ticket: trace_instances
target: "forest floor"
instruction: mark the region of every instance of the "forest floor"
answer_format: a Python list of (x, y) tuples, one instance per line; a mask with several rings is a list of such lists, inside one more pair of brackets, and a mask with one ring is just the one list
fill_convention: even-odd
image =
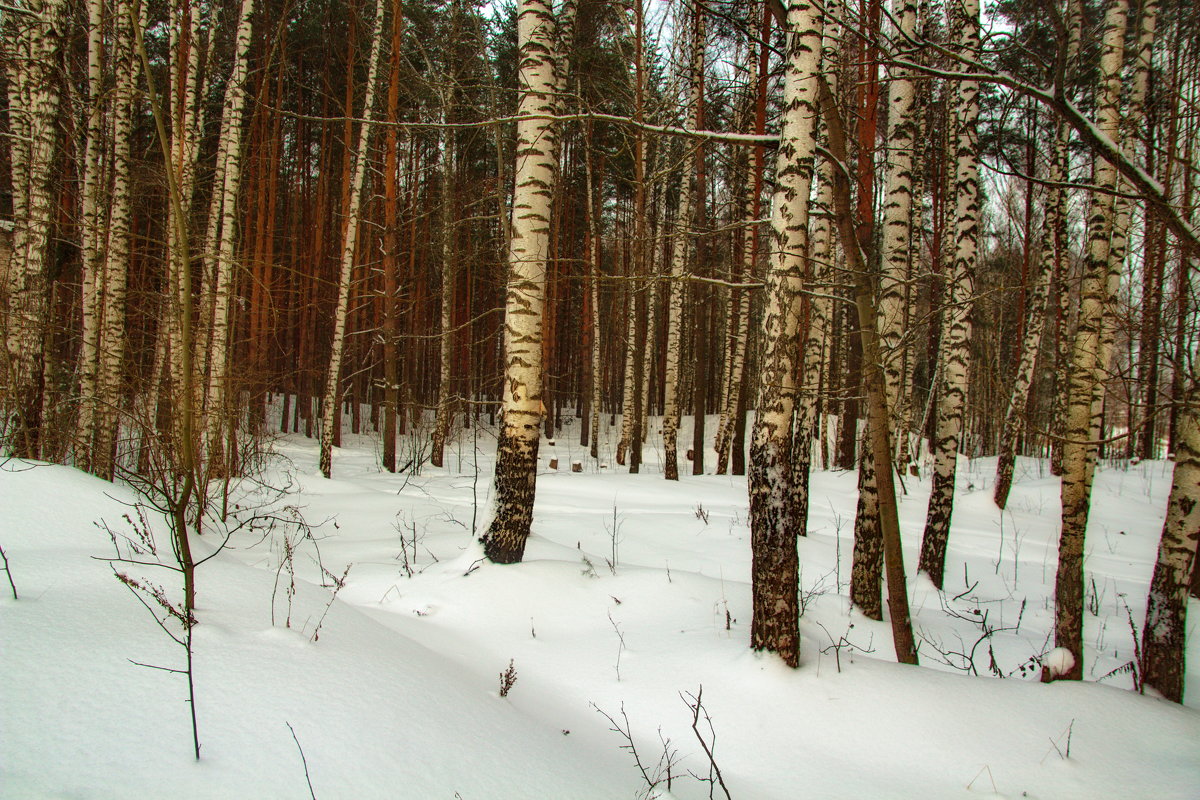
[[(138, 523), (138, 494), (65, 467), (9, 461), (0, 466), (0, 538), (20, 600), (0, 577), (0, 793), (1, 797), (424, 798), (843, 798), (1196, 798), (1200, 789), (1200, 604), (1190, 601), (1187, 700), (1183, 707), (1133, 691), (1135, 651), (1170, 482), (1170, 463), (1108, 464), (1098, 470), (1086, 550), (1085, 682), (1040, 684), (1037, 659), (1051, 648), (1059, 484), (1041, 461), (1020, 459), (1007, 512), (990, 500), (995, 459), (961, 459), (944, 594), (913, 572), (930, 487), (927, 479), (908, 479), (900, 510), (921, 668), (894, 664), (890, 628), (850, 610), (848, 596), (855, 504), (855, 474), (814, 471), (809, 534), (799, 541), (802, 575), (801, 668), (750, 650), (750, 552), (745, 478), (709, 475), (664, 482), (655, 424), (642, 475), (629, 475), (612, 461), (614, 429), (605, 429), (600, 462), (586, 458), (575, 421), (554, 444), (543, 440), (533, 533), (522, 565), (490, 566), (475, 541), (487, 520), (496, 441), (488, 429), (461, 430), (446, 452), (446, 468), (393, 475), (380, 470), (378, 437), (347, 435), (329, 481), (318, 475), (316, 442), (294, 434), (274, 440), (259, 479), (231, 486), (228, 524), (245, 523), (220, 552), (198, 568), (194, 674), (202, 759), (194, 763), (185, 681), (177, 674), (133, 663), (181, 669), (184, 655), (113, 572), (160, 584), (177, 603), (179, 575), (162, 568), (109, 561), (117, 544), (137, 561), (171, 561), (168, 530), (159, 514)], [(197, 558), (217, 551), (224, 535), (216, 524), (195, 543)], [(401, 464), (422, 454), (424, 433), (401, 439)]]

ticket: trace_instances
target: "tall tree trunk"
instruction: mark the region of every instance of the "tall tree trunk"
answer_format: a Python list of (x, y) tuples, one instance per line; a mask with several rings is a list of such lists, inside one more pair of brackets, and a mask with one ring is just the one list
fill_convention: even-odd
[(3, 376), (5, 396), (0, 433), (7, 439), (12, 455), (21, 458), (39, 458), (43, 431), (43, 395), (48, 317), (48, 273), (50, 262), (54, 168), (58, 146), (60, 39), (66, 7), (58, 0), (33, 0), (24, 7), (33, 14), (6, 14), (2, 27), (6, 38), (9, 105), (14, 229), (6, 289), (5, 334), (8, 373)]
[[(1065, 230), (1067, 222), (1066, 194), (1062, 186), (1069, 178), (1068, 126), (1060, 121), (1055, 124), (1055, 140), (1051, 158), (1048, 192), (1045, 207), (1041, 248), (1041, 263), (1029, 304), (1030, 314), (1023, 338), (1021, 356), (1008, 402), (999, 451), (993, 500), (1000, 509), (1005, 508), (1012, 481), (1017, 444), (1025, 426), (1026, 410), (1045, 326), (1051, 287), (1064, 276), (1067, 255), (1064, 243), (1058, 240), (1059, 231)], [(1067, 24), (1069, 40), (1064, 54), (1065, 62), (1061, 68), (1064, 74), (1072, 74), (1080, 43), (1082, 18), (1078, 0), (1068, 0)]]
[[(739, 426), (739, 414), (744, 415), (744, 377), (750, 333), (751, 294), (747, 287), (734, 290), (730, 311), (737, 324), (730, 333), (728, 381), (723, 396), (724, 406), (717, 436), (717, 474), (724, 474)], [(759, 227), (765, 158), (764, 148), (758, 146), (750, 153), (746, 165), (747, 174), (743, 204), (743, 229), (741, 233), (741, 268), (734, 277), (738, 281), (753, 279), (758, 261)], [(768, 3), (762, 2), (759, 51), (754, 58), (752, 78), (755, 133), (762, 134), (765, 129), (765, 114), (771, 14)], [(744, 419), (740, 424), (744, 435)], [(743, 447), (739, 439), (736, 447)]]
[(514, 563), (522, 560), (533, 517), (540, 425), (543, 413), (541, 363), (545, 282), (557, 154), (557, 133), (553, 120), (528, 118), (555, 113), (555, 21), (547, 0), (522, 0), (518, 10), (519, 94), (516, 159), (508, 267), (504, 331), (505, 361), (502, 418), (495, 473), (495, 515), (482, 541), (486, 557), (494, 563)]
[(792, 426), (795, 401), (794, 379), (799, 353), (799, 322), (805, 258), (807, 254), (809, 197), (813, 173), (823, 19), (821, 9), (807, 2), (792, 2), (786, 12), (789, 40), (785, 59), (783, 124), (777, 158), (777, 184), (772, 204), (771, 264), (766, 277), (766, 305), (762, 321), (763, 348), (748, 477), (750, 506), (752, 557), (752, 604), (751, 647), (778, 653), (790, 667), (799, 662), (798, 558), (790, 502), (792, 487)]
[(81, 256), (82, 266), (81, 323), (79, 362), (79, 405), (76, 425), (75, 464), (84, 469), (92, 469), (94, 454), (97, 376), (99, 371), (100, 305), (100, 278), (103, 263), (102, 234), (105, 141), (103, 133), (104, 111), (104, 73), (103, 0), (87, 0), (88, 62), (88, 101), (84, 158), (81, 168), (83, 179), (81, 206)]
[(233, 424), (229, 407), (230, 351), (235, 264), (238, 241), (235, 224), (242, 169), (242, 130), (246, 100), (254, 0), (242, 0), (236, 37), (236, 58), (227, 88), (222, 120), (222, 136), (225, 161), (221, 185), (213, 189), (221, 198), (213, 207), (219, 208), (218, 238), (208, 240), (208, 246), (216, 251), (215, 280), (212, 285), (210, 342), (207, 360), (207, 388), (205, 402), (207, 448), (210, 465), (223, 473), (225, 426)]
[[(454, 130), (448, 129), (443, 132), (443, 151), (440, 158), (442, 170), (441, 212), (441, 283), (438, 404), (431, 440), (430, 463), (436, 467), (443, 467), (444, 448), (450, 429), (455, 405), (453, 371), (455, 332), (453, 323), (457, 272), (454, 238), (455, 162)], [(445, 121), (449, 122), (453, 96), (445, 96), (443, 100)]]
[[(677, 438), (681, 410), (682, 342), (684, 309), (685, 275), (689, 270), (690, 256), (689, 249), (694, 233), (690, 228), (694, 225), (697, 196), (700, 190), (697, 179), (703, 154), (698, 145), (688, 144), (689, 149), (684, 164), (670, 270), (669, 295), (667, 313), (667, 334), (664, 387), (663, 432), (664, 458), (664, 477), (668, 480), (679, 480)], [(705, 67), (705, 30), (703, 9), (697, 2), (692, 8), (691, 50), (688, 68), (689, 115), (692, 126), (699, 129), (702, 118), (703, 94), (703, 75)]]
[[(959, 81), (956, 105), (955, 252), (951, 273), (946, 276), (941, 343), (939, 357), (941, 374), (935, 437), (934, 474), (918, 568), (926, 572), (938, 588), (942, 588), (946, 552), (953, 506), (956, 469), (964, 421), (964, 412), (969, 375), (971, 322), (970, 313), (974, 297), (974, 273), (978, 244), (979, 208), (977, 119), (979, 108), (977, 80)], [(978, 0), (962, 0), (959, 14), (959, 49), (969, 57), (976, 57), (980, 46)]]
[[(1057, 676), (1045, 673), (1046, 678), (1082, 679), (1083, 669), (1083, 551), (1096, 449), (1089, 441), (1092, 434), (1094, 398), (1102, 367), (1100, 356), (1110, 280), (1109, 258), (1114, 206), (1112, 195), (1102, 190), (1092, 193), (1088, 221), (1087, 261), (1079, 298), (1079, 314), (1070, 366), (1070, 382), (1061, 492), (1062, 515), (1055, 594), (1055, 645), (1071, 653), (1071, 667)], [(1109, 0), (1102, 39), (1097, 107), (1097, 127), (1115, 141), (1119, 139), (1118, 101), (1129, 5), (1128, 0)], [(1093, 182), (1103, 190), (1116, 188), (1116, 169), (1104, 159), (1096, 159)]]
[(354, 275), (354, 267), (360, 223), (360, 211), (370, 153), (370, 139), (373, 127), (375, 99), (378, 89), (379, 64), (383, 37), (383, 24), (386, 8), (383, 0), (376, 0), (368, 67), (368, 75), (363, 110), (363, 120), (359, 132), (355, 157), (347, 220), (343, 237), (334, 328), (328, 369), (323, 395), (320, 446), (320, 469), (325, 478), (331, 477), (332, 459), (337, 409), (340, 404), (340, 375), (344, 351), (350, 291)]
[[(113, 185), (108, 237), (102, 276), (102, 324), (99, 341), (99, 361), (93, 467), (95, 474), (110, 480), (114, 477), (114, 461), (119, 422), (119, 409), (125, 348), (125, 329), (127, 282), (131, 247), (131, 144), (134, 116), (134, 94), (140, 69), (140, 60), (134, 51), (129, 5), (125, 0), (116, 3), (117, 83), (113, 115)], [(145, 5), (139, 4), (142, 17), (137, 24), (145, 26)]]
[(1143, 681), (1168, 699), (1179, 703), (1183, 702), (1188, 598), (1200, 534), (1200, 390), (1192, 377), (1183, 396), (1177, 400), (1179, 427), (1172, 484), (1155, 567), (1148, 596), (1146, 620), (1143, 629), (1140, 667)]
[[(383, 466), (389, 472), (396, 472), (397, 411), (399, 406), (400, 369), (399, 364), (399, 284), (398, 151), (397, 131), (395, 125), (389, 125), (386, 131), (384, 181), (384, 204), (385, 222), (383, 254)], [(386, 118), (389, 123), (397, 123), (399, 116), (399, 86), (403, 13), (402, 0), (392, 0), (392, 34), (389, 55), (389, 77)]]
[[(888, 421), (889, 432), (897, 428), (895, 415), (899, 409), (903, 358), (905, 299), (910, 253), (910, 235), (913, 200), (912, 153), (915, 140), (914, 85), (907, 70), (896, 69), (889, 87), (887, 155), (883, 208), (881, 262), (877, 325), (887, 406), (893, 416)], [(863, 447), (860, 454), (853, 557), (851, 597), (868, 618), (881, 619), (880, 576), (883, 565), (878, 491), (876, 471), (891, 469), (892, 458), (884, 464), (875, 464), (872, 447)], [(916, 27), (916, 4), (911, 0), (896, 0), (892, 6), (901, 37), (912, 38)], [(871, 180), (871, 172), (862, 168), (872, 151), (874, 126), (866, 123), (874, 119), (873, 104), (868, 103), (866, 118), (859, 123), (866, 135), (860, 137), (860, 180), (864, 173)], [(871, 213), (870, 192), (860, 192), (860, 214)], [(873, 237), (861, 236), (858, 240), (870, 242)], [(872, 71), (867, 86), (877, 79)], [(868, 438), (878, 433), (868, 428)], [(874, 57), (867, 62), (874, 71)]]
[(589, 227), (587, 259), (588, 279), (586, 290), (588, 294), (588, 314), (585, 323), (589, 332), (589, 385), (590, 392), (589, 413), (583, 421), (588, 428), (590, 436), (590, 457), (597, 461), (599, 457), (599, 437), (601, 410), (601, 389), (603, 381), (601, 355), (600, 294), (599, 290), (601, 271), (601, 218), (598, 199), (602, 192), (595, 182), (593, 163), (592, 140), (592, 128), (590, 124), (587, 129), (585, 160), (588, 222)]
[(847, 260), (848, 271), (856, 277), (855, 306), (862, 335), (860, 339), (868, 408), (869, 444), (876, 463), (890, 464), (880, 472), (877, 480), (879, 523), (887, 577), (888, 606), (897, 662), (917, 665), (918, 661), (910, 618), (896, 494), (890, 462), (892, 451), (888, 421), (889, 417), (875, 307), (872, 302), (874, 282), (863, 254), (851, 207), (846, 138), (833, 95), (826, 86), (822, 96), (823, 114), (829, 129), (829, 153), (841, 164), (833, 171), (835, 215)]
[(1029, 318), (1025, 328), (1020, 359), (1008, 401), (1001, 437), (993, 496), (994, 501), (1001, 510), (1005, 508), (1011, 486), (1018, 440), (1025, 427), (1029, 395), (1041, 347), (1041, 341), (1045, 325), (1050, 288), (1059, 273), (1059, 255), (1054, 245), (1054, 232), (1059, 224), (1060, 216), (1066, 212), (1065, 195), (1060, 184), (1066, 181), (1067, 135), (1066, 125), (1058, 123), (1049, 179), (1051, 184), (1046, 202), (1041, 245), (1040, 267), (1028, 302)]
[[(625, 465), (628, 457), (630, 472), (635, 473), (640, 470), (642, 420), (649, 415), (648, 403), (640, 402), (644, 395), (643, 386), (649, 382), (649, 372), (643, 364), (641, 387), (636, 381), (636, 307), (632, 301), (633, 281), (627, 281), (630, 299), (627, 312), (625, 340), (625, 363), (621, 393), (622, 415), (621, 429), (615, 456), (618, 465)], [(646, 150), (645, 133), (640, 126), (634, 132), (634, 220), (633, 265), (639, 277), (647, 275), (646, 242)], [(645, 69), (644, 9), (641, 0), (633, 0), (634, 24), (635, 93), (634, 120), (644, 122)], [(647, 352), (653, 350), (654, 328), (651, 324), (647, 330), (645, 348)], [(653, 297), (647, 303), (649, 312), (653, 313)]]
[[(795, 510), (798, 533), (806, 535), (810, 505), (809, 476), (812, 467), (813, 433), (819, 419), (818, 404), (820, 397), (822, 371), (826, 361), (826, 345), (830, 337), (833, 310), (830, 298), (830, 277), (833, 272), (832, 261), (834, 241), (833, 230), (833, 160), (822, 156), (817, 167), (817, 189), (810, 215), (811, 237), (807, 276), (810, 292), (808, 299), (808, 325), (803, 334), (801, 379), (797, 402), (794, 443), (799, 446), (793, 457), (796, 504)], [(827, 17), (823, 33), (822, 51), (823, 71), (830, 96), (836, 98), (839, 92), (837, 67), (842, 45), (842, 30), (837, 5), (826, 3)]]

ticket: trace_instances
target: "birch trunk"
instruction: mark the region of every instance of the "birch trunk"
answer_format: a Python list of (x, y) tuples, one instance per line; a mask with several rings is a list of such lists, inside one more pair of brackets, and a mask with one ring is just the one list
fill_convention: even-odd
[[(716, 444), (717, 457), (716, 474), (726, 474), (740, 400), (749, 334), (751, 297), (748, 288), (733, 289), (731, 322), (727, 347), (730, 363), (722, 396), (724, 405), (718, 425)], [(741, 262), (739, 271), (730, 277), (737, 283), (753, 277), (756, 259), (757, 243), (757, 223), (759, 201), (753, 177), (748, 175), (744, 203)]]
[(218, 239), (209, 239), (209, 247), (216, 246), (215, 281), (210, 287), (213, 292), (209, 350), (207, 360), (207, 381), (205, 402), (203, 406), (206, 417), (206, 446), (210, 466), (226, 475), (224, 447), (225, 426), (233, 424), (230, 411), (227, 407), (230, 375), (229, 350), (235, 265), (235, 252), (238, 244), (235, 223), (241, 180), (243, 124), (251, 42), (254, 0), (242, 0), (236, 37), (236, 58), (227, 88), (222, 120), (225, 160), (224, 172), (220, 189)]
[(91, 471), (94, 457), (97, 376), (99, 369), (99, 354), (100, 322), (99, 317), (100, 277), (103, 254), (102, 219), (104, 175), (103, 137), (104, 105), (104, 73), (103, 0), (87, 0), (88, 105), (86, 127), (86, 142), (81, 170), (83, 181), (81, 204), (81, 259), (82, 263), (81, 320), (79, 363), (79, 403), (75, 442), (75, 464), (83, 469)]
[(635, 282), (635, 266), (631, 264), (625, 282), (625, 342), (622, 396), (622, 428), (616, 456), (617, 464), (624, 465), (628, 460), (630, 473), (639, 473), (641, 456), (640, 432), (641, 428), (639, 409), (643, 416), (647, 411), (639, 407), (640, 391), (638, 370), (640, 366), (638, 340), (637, 292)]
[[(915, 139), (915, 88), (908, 70), (894, 67), (888, 100), (888, 130), (881, 243), (882, 266), (876, 322), (881, 354), (884, 389), (891, 417), (888, 421), (889, 434), (898, 428), (896, 415), (900, 407), (900, 390), (902, 378), (906, 287), (910, 257), (911, 222), (913, 202), (913, 150)], [(862, 447), (860, 453), (851, 594), (854, 603), (871, 619), (882, 619), (879, 580), (882, 564), (882, 546), (876, 469), (891, 469), (892, 459), (876, 465), (872, 447)], [(912, 38), (916, 28), (916, 4), (911, 0), (895, 0), (893, 10), (901, 38)], [(868, 437), (876, 432), (867, 430)]]
[[(116, 28), (118, 73), (113, 115), (113, 183), (108, 238), (101, 279), (102, 299), (102, 326), (100, 332), (95, 438), (92, 454), (93, 470), (98, 476), (111, 480), (114, 476), (122, 375), (125, 352), (125, 312), (132, 229), (131, 206), (131, 145), (134, 117), (134, 95), (140, 71), (140, 60), (134, 50), (129, 4), (126, 0), (118, 0), (116, 7)], [(138, 3), (139, 26), (145, 28), (145, 5)]]
[[(729, 347), (730, 361), (725, 389), (722, 394), (724, 404), (716, 438), (717, 474), (725, 474), (739, 423), (739, 414), (745, 413), (743, 393), (745, 366), (750, 333), (751, 296), (749, 289), (735, 289), (736, 304), (731, 299), (731, 312), (737, 327), (731, 326)], [(762, 178), (765, 154), (762, 147), (756, 147), (747, 157), (745, 195), (743, 199), (743, 222), (745, 227), (741, 235), (741, 269), (733, 278), (739, 282), (753, 277), (757, 268), (759, 235), (758, 222), (761, 212)], [(755, 133), (762, 133), (765, 126), (765, 96), (767, 85), (767, 40), (770, 34), (770, 9), (764, 1), (760, 33), (761, 45), (753, 63), (752, 82)]]
[(360, 224), (360, 211), (370, 153), (370, 139), (373, 129), (375, 99), (378, 92), (380, 54), (382, 49), (383, 25), (386, 8), (383, 0), (376, 0), (368, 65), (368, 73), (363, 110), (363, 120), (358, 134), (347, 218), (341, 252), (337, 301), (329, 365), (323, 394), (320, 439), (320, 468), (324, 477), (331, 478), (335, 419), (340, 397), (340, 375), (345, 344), (349, 297), (354, 275), (354, 261)]
[(1178, 429), (1173, 477), (1166, 517), (1148, 597), (1146, 621), (1143, 630), (1140, 668), (1144, 684), (1155, 689), (1168, 699), (1179, 703), (1183, 702), (1188, 598), (1200, 534), (1200, 392), (1193, 378), (1177, 408)]
[[(684, 164), (670, 270), (664, 381), (663, 437), (664, 453), (664, 477), (668, 480), (679, 479), (677, 441), (681, 409), (681, 364), (685, 284), (684, 277), (689, 268), (694, 206), (698, 188), (695, 184), (701, 155), (697, 147), (691, 144)], [(697, 3), (693, 8), (693, 22), (688, 74), (689, 98), (689, 115), (692, 126), (698, 128), (701, 117), (705, 49), (704, 12)]]
[[(810, 501), (808, 483), (812, 459), (812, 433), (817, 426), (822, 369), (825, 364), (833, 310), (830, 298), (834, 238), (832, 221), (834, 198), (833, 174), (834, 162), (829, 157), (821, 157), (817, 167), (817, 189), (810, 215), (811, 234), (808, 271), (810, 294), (808, 298), (809, 315), (802, 348), (802, 368), (795, 420), (797, 434), (794, 438), (800, 449), (793, 454), (796, 483), (803, 485), (795, 494), (797, 498), (797, 529), (806, 534)], [(836, 4), (827, 2), (822, 48), (823, 72), (831, 97), (838, 97), (839, 87), (837, 66), (842, 44), (842, 29)]]
[(795, 402), (794, 376), (799, 355), (799, 318), (808, 240), (808, 205), (816, 146), (815, 137), (819, 104), (818, 87), (823, 22), (821, 9), (807, 2), (793, 2), (786, 11), (788, 43), (785, 58), (783, 121), (777, 159), (777, 184), (771, 208), (772, 244), (766, 280), (766, 304), (761, 330), (763, 349), (748, 477), (752, 544), (752, 606), (751, 647), (776, 652), (790, 667), (799, 664), (798, 559), (794, 527), (789, 513), (792, 479), (792, 420)]
[[(860, 342), (868, 409), (869, 444), (876, 463), (889, 463), (893, 452), (889, 434), (887, 398), (885, 389), (875, 307), (873, 303), (873, 279), (868, 270), (851, 205), (846, 136), (831, 92), (825, 91), (822, 98), (823, 113), (829, 129), (828, 152), (840, 165), (833, 171), (835, 215), (849, 273), (855, 277), (855, 308), (861, 333)], [(891, 466), (880, 473), (877, 485), (880, 536), (887, 576), (888, 606), (897, 662), (918, 665), (918, 660), (910, 618), (897, 503)]]
[[(1056, 676), (1045, 673), (1044, 678), (1082, 679), (1083, 670), (1082, 632), (1083, 624), (1083, 548), (1090, 501), (1091, 482), (1096, 456), (1095, 446), (1088, 443), (1092, 433), (1094, 396), (1100, 377), (1100, 354), (1110, 281), (1110, 244), (1114, 207), (1112, 194), (1099, 190), (1091, 195), (1088, 218), (1086, 266), (1079, 297), (1079, 314), (1071, 357), (1061, 493), (1062, 514), (1055, 596), (1055, 645), (1070, 652), (1074, 662), (1066, 672)], [(1101, 46), (1099, 84), (1097, 94), (1097, 127), (1116, 142), (1119, 138), (1118, 106), (1129, 0), (1109, 0)], [(1116, 170), (1109, 162), (1097, 158), (1092, 182), (1103, 189), (1116, 187)]]
[[(905, 332), (906, 289), (911, 259), (911, 236), (913, 205), (913, 153), (916, 143), (915, 87), (909, 70), (894, 68), (889, 90), (889, 122), (882, 239), (882, 268), (878, 312), (878, 334), (882, 350), (884, 383), (889, 408), (893, 415), (892, 431), (898, 428), (896, 416), (900, 408)], [(914, 0), (894, 0), (893, 11), (902, 40), (913, 37), (916, 30), (917, 9)]]
[[(505, 367), (502, 415), (495, 475), (495, 515), (482, 541), (486, 557), (497, 564), (521, 562), (532, 521), (536, 484), (537, 459), (542, 413), (542, 339), (545, 285), (558, 141), (554, 121), (547, 119), (521, 119), (517, 124), (517, 142), (504, 327)], [(547, 0), (522, 0), (518, 10), (519, 78), (519, 117), (555, 113), (555, 21)]]
[[(454, 343), (453, 316), (457, 270), (455, 261), (453, 199), (455, 195), (455, 166), (453, 131), (448, 129), (443, 134), (443, 151), (441, 157), (442, 174), (441, 221), (441, 284), (438, 405), (431, 440), (430, 463), (436, 467), (443, 467), (444, 450), (454, 413), (453, 378)], [(444, 119), (448, 123), (452, 98), (443, 97)]]
[(599, 460), (599, 431), (602, 375), (601, 356), (601, 335), (599, 305), (599, 287), (601, 271), (601, 217), (597, 200), (600, 187), (596, 186), (594, 177), (591, 126), (588, 126), (585, 157), (585, 174), (587, 197), (587, 216), (589, 228), (587, 259), (588, 280), (586, 290), (589, 294), (588, 314), (584, 324), (589, 328), (589, 379), (590, 399), (588, 404), (589, 412), (583, 423), (588, 426), (590, 447), (589, 454), (592, 459)]
[(7, 359), (0, 436), (6, 438), (12, 455), (19, 458), (39, 458), (42, 432), (45, 341), (48, 323), (48, 276), (53, 208), (53, 181), (58, 145), (58, 114), (60, 103), (58, 72), (65, 6), (58, 0), (34, 0), (26, 5), (31, 15), (6, 15), (4, 27), (9, 99), (9, 117), (13, 134), (11, 154), (14, 229), (6, 289), (5, 346)]
[[(201, 94), (200, 84), (206, 49), (202, 41), (201, 18), (190, 0), (180, 3), (180, 15), (170, 30), (170, 85), (166, 97), (170, 107), (169, 162), (175, 174), (179, 203), (168, 207), (167, 246), (172, 254), (179, 248), (178, 231), (182, 230), (190, 234), (197, 164), (204, 125), (204, 103), (199, 101)], [(185, 292), (183, 286), (191, 283), (190, 275), (185, 282), (176, 259), (172, 258), (167, 262), (162, 313), (157, 334), (164, 342), (155, 352), (163, 354), (165, 368), (155, 373), (163, 385), (156, 385), (156, 419), (168, 419), (183, 389), (183, 373), (181, 315), (175, 312), (185, 303), (190, 306), (193, 302), (190, 292)], [(202, 361), (203, 353), (198, 351), (196, 342), (202, 341), (200, 320), (194, 320), (188, 361), (193, 369)], [(219, 149), (214, 187), (223, 185), (224, 155)], [(194, 394), (203, 384), (192, 375), (188, 380)], [(205, 253), (203, 263), (208, 266), (212, 259)], [(199, 412), (200, 402), (193, 402), (193, 407)], [(177, 222), (173, 217), (180, 213), (183, 218)], [(159, 434), (167, 435), (170, 430), (162, 429)], [(214, 199), (221, 195), (214, 191)]]
[(1065, 194), (1058, 184), (1066, 181), (1066, 126), (1059, 122), (1056, 126), (1056, 137), (1049, 179), (1051, 183), (1045, 209), (1045, 219), (1042, 232), (1040, 265), (1029, 301), (1029, 318), (1025, 329), (1020, 359), (1008, 401), (1001, 436), (993, 498), (1000, 510), (1005, 508), (1011, 487), (1018, 439), (1025, 427), (1027, 405), (1040, 350), (1041, 341), (1045, 325), (1050, 288), (1059, 273), (1059, 255), (1054, 246), (1054, 231), (1058, 227), (1060, 215), (1065, 213)]
[[(956, 105), (954, 261), (947, 282), (944, 297), (942, 338), (939, 353), (941, 375), (934, 446), (934, 474), (918, 568), (926, 572), (938, 588), (942, 587), (947, 544), (953, 507), (955, 475), (962, 432), (969, 373), (971, 324), (970, 311), (974, 296), (974, 274), (978, 241), (979, 207), (977, 126), (979, 83), (973, 80), (961, 80), (958, 85)], [(978, 0), (962, 0), (960, 7), (959, 49), (970, 57), (977, 55), (980, 45)]]

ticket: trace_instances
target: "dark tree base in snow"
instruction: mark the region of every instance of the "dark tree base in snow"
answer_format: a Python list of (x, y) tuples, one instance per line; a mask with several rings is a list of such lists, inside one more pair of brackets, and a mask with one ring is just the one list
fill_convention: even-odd
[(521, 562), (531, 526), (535, 496), (539, 421), (535, 418), (521, 425), (528, 438), (517, 438), (508, 434), (508, 426), (502, 428), (497, 455), (495, 479), (496, 501), (496, 513), (488, 530), (481, 540), (486, 557), (494, 563), (508, 564)]

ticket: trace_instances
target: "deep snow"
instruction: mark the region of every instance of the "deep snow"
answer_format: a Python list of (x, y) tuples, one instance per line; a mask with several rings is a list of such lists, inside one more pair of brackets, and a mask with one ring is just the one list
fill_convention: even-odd
[[(629, 730), (651, 777), (665, 746), (676, 755), (670, 797), (708, 797), (710, 772), (686, 701), (704, 688), (700, 728), (733, 798), (1200, 797), (1200, 678), (1189, 676), (1185, 708), (1132, 692), (1133, 624), (1139, 628), (1170, 481), (1169, 463), (1113, 464), (1099, 470), (1088, 538), (1085, 683), (1037, 684), (1036, 659), (1049, 652), (1059, 485), (1036, 460), (1021, 460), (1007, 512), (991, 503), (993, 459), (961, 460), (944, 596), (923, 577), (908, 582), (923, 667), (893, 664), (889, 627), (848, 610), (847, 591), (854, 518), (854, 474), (815, 472), (809, 535), (799, 542), (803, 574), (802, 665), (797, 671), (749, 649), (749, 539), (744, 478), (708, 475), (663, 482), (654, 436), (643, 475), (627, 475), (611, 461), (613, 429), (607, 429), (599, 467), (577, 443), (578, 422), (552, 444), (543, 440), (534, 530), (523, 565), (482, 563), (475, 535), (485, 524), (495, 441), (487, 431), (462, 430), (447, 452), (447, 468), (393, 476), (378, 469), (377, 438), (347, 436), (328, 481), (318, 475), (315, 441), (281, 436), (263, 477), (286, 496), (247, 482), (233, 487), (234, 519), (296, 507), (312, 529), (241, 530), (197, 575), (196, 677), (202, 760), (193, 762), (182, 678), (130, 662), (180, 667), (182, 655), (112, 572), (113, 546), (100, 521), (125, 536), (135, 493), (64, 467), (8, 461), (0, 470), (0, 535), (21, 599), (0, 591), (0, 797), (308, 797), (301, 748), (318, 798), (630, 798), (648, 789), (607, 715)], [(929, 482), (910, 479), (900, 508), (910, 574), (923, 524)], [(174, 573), (118, 564), (123, 571), (151, 577), (178, 597)], [(1192, 601), (1189, 657), (1200, 666), (1196, 629), (1200, 608)], [(292, 542), (295, 595), (289, 600), (284, 538)], [(195, 545), (202, 557), (222, 540), (216, 526)], [(501, 698), (500, 675), (512, 661), (517, 681)], [(165, 524), (154, 524), (160, 555), (170, 555)], [(347, 582), (330, 605), (332, 580), (349, 566)], [(423, 434), (401, 441), (407, 456), (419, 449)]]

